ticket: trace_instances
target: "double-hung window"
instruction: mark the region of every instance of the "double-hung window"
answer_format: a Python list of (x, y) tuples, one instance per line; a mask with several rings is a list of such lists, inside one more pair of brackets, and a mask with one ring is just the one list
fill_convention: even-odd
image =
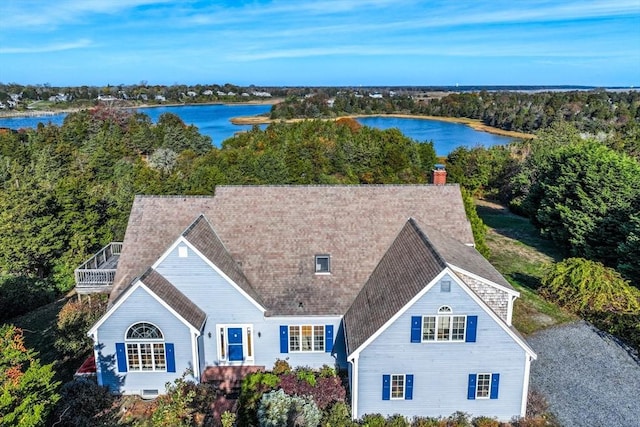
[(499, 391), (500, 373), (475, 373), (469, 374), (468, 385), (468, 394), (467, 398), (471, 400), (480, 399), (498, 399), (499, 395)]
[(413, 384), (414, 376), (411, 374), (386, 374), (382, 376), (382, 400), (412, 400), (413, 394)]
[(294, 352), (311, 352), (316, 351), (321, 352), (325, 351), (325, 325), (289, 325), (289, 351)]
[(489, 398), (490, 392), (491, 378), (491, 374), (477, 374), (476, 387), (476, 399)]
[(328, 353), (332, 352), (334, 340), (334, 325), (329, 324), (327, 325), (280, 325), (280, 353), (299, 352), (323, 352)]
[(441, 306), (437, 315), (429, 316), (423, 316), (422, 325), (422, 342), (433, 341), (465, 341), (465, 335), (466, 315), (453, 315), (451, 308), (448, 306)]
[(132, 325), (128, 330), (126, 336), (126, 351), (127, 367), (129, 371), (165, 371), (167, 367), (164, 337), (160, 329), (154, 325), (146, 322), (143, 322)]

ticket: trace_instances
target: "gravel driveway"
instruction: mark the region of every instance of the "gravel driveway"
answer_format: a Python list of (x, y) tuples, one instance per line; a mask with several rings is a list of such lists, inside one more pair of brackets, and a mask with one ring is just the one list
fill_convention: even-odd
[(595, 427), (640, 426), (640, 362), (629, 354), (628, 350), (609, 335), (600, 331), (584, 321), (573, 323), (550, 328), (530, 336), (526, 339), (538, 356), (537, 360), (532, 362), (531, 387), (541, 392), (547, 399), (551, 410), (565, 427), (582, 426)]

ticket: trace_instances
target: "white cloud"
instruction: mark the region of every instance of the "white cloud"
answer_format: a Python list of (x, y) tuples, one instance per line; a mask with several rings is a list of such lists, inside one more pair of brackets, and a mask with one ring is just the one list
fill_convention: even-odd
[(0, 47), (0, 54), (21, 54), (42, 53), (63, 51), (83, 48), (91, 46), (93, 44), (91, 40), (87, 39), (82, 39), (72, 42), (67, 42), (47, 44), (40, 44), (36, 46), (16, 47)]

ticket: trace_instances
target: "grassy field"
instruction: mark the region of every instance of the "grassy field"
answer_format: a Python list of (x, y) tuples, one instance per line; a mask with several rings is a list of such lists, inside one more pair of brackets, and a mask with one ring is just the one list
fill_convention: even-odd
[(522, 296), (515, 302), (513, 322), (514, 326), (522, 333), (529, 334), (541, 329), (557, 324), (575, 320), (575, 316), (554, 304), (542, 299), (536, 292), (546, 268), (553, 262), (562, 259), (561, 254), (557, 251), (552, 242), (542, 238), (537, 230), (533, 227), (528, 219), (512, 214), (505, 208), (496, 204), (479, 200), (476, 205), (478, 214), (489, 228), (486, 239), (491, 251), (490, 261), (507, 279)]

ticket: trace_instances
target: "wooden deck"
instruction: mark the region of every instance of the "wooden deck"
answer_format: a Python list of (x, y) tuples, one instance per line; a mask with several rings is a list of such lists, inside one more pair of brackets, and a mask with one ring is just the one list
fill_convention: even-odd
[(111, 291), (122, 246), (122, 242), (112, 242), (103, 248), (75, 270), (76, 292), (80, 295), (84, 294), (99, 293), (108, 293)]
[(231, 393), (238, 392), (242, 381), (248, 374), (256, 372), (261, 372), (265, 370), (265, 366), (209, 366), (204, 371), (202, 377), (202, 382), (212, 383), (222, 391), (226, 393)]

